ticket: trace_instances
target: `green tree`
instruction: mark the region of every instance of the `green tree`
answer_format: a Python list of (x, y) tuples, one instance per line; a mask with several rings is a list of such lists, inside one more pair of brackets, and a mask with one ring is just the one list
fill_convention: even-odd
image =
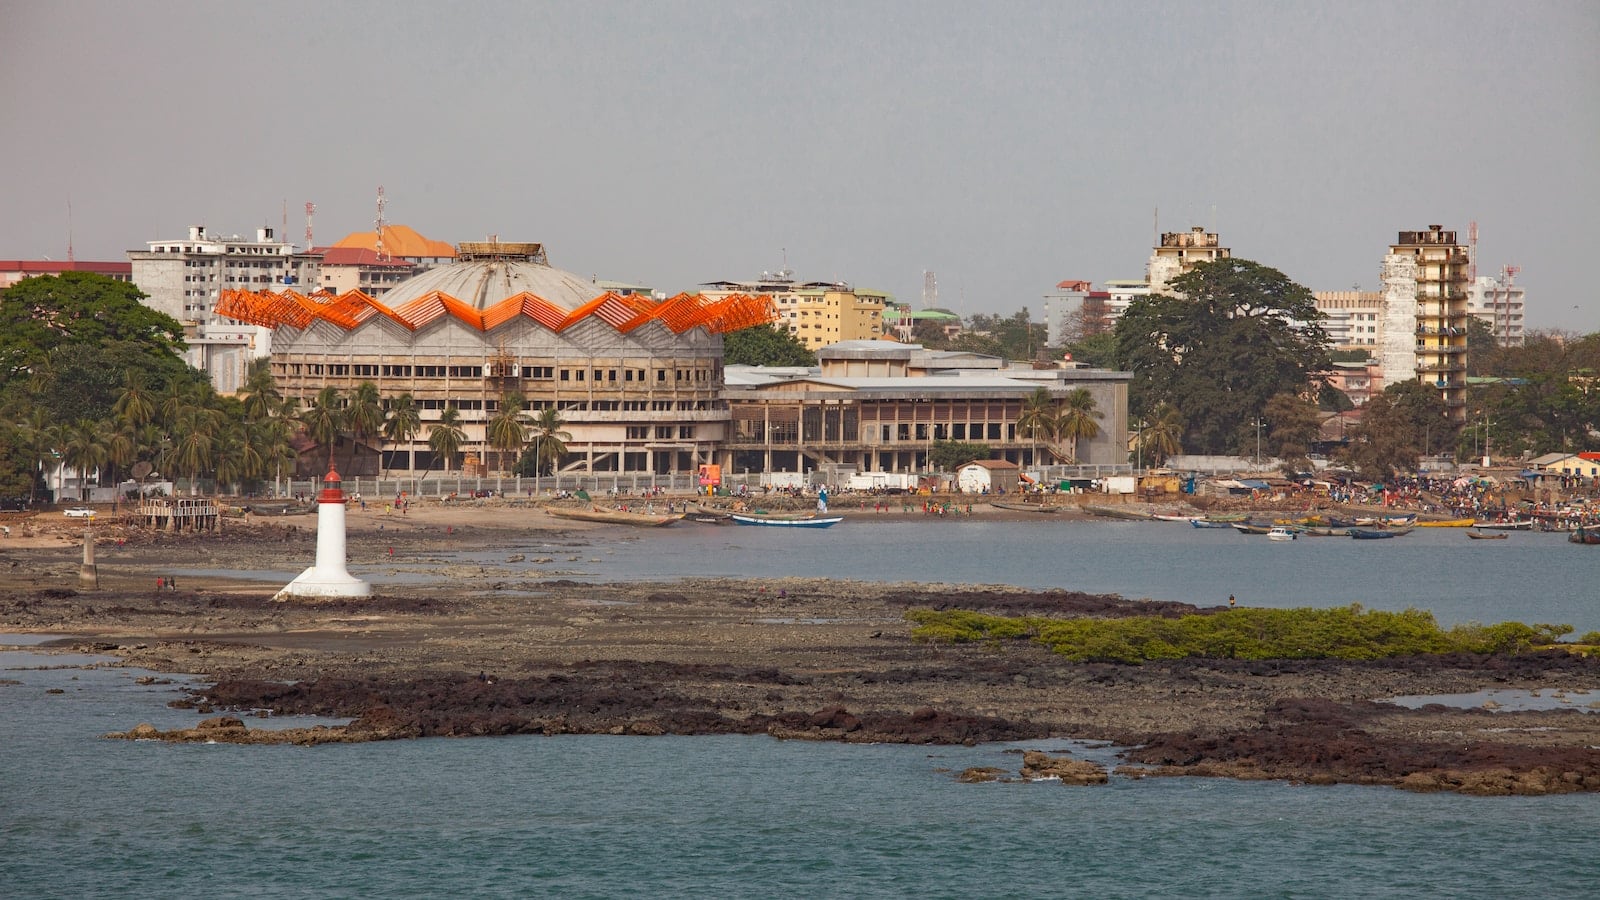
[(385, 418), (380, 395), (374, 383), (370, 381), (362, 381), (352, 394), (349, 405), (344, 409), (344, 428), (351, 433), (353, 438), (347, 466), (352, 467), (358, 443), (369, 443), (380, 436)]
[(1091, 392), (1085, 388), (1076, 388), (1069, 392), (1063, 401), (1055, 429), (1058, 436), (1069, 441), (1067, 457), (1075, 462), (1078, 461), (1077, 449), (1080, 440), (1091, 440), (1100, 434), (1101, 428), (1097, 420), (1103, 417)]
[(1117, 346), (1114, 331), (1109, 330), (1104, 332), (1087, 335), (1075, 342), (1069, 343), (1066, 349), (1071, 355), (1072, 360), (1094, 368), (1115, 368), (1117, 364)]
[(430, 448), (442, 462), (443, 470), (449, 472), (466, 439), (465, 433), (460, 427), (461, 418), (459, 412), (453, 404), (448, 404), (441, 413), (439, 421), (430, 427), (428, 442)]
[(1152, 410), (1135, 435), (1135, 445), (1136, 459), (1151, 466), (1160, 467), (1172, 456), (1182, 452), (1181, 440), (1184, 431), (1182, 417), (1171, 404), (1161, 404)]
[(816, 365), (816, 357), (801, 341), (780, 325), (767, 324), (741, 329), (727, 333), (723, 337), (724, 361), (726, 365), (770, 366), (783, 367)]
[(1350, 431), (1350, 442), (1341, 452), (1340, 459), (1367, 479), (1384, 480), (1399, 474), (1415, 471), (1425, 443), (1431, 441), (1438, 447), (1454, 429), (1445, 417), (1444, 403), (1438, 392), (1418, 381), (1410, 380), (1391, 385), (1364, 405), (1361, 422)]
[(988, 444), (943, 440), (937, 440), (931, 446), (929, 456), (930, 462), (935, 468), (947, 471), (952, 471), (970, 462), (992, 458), (992, 449)]
[(383, 428), (383, 437), (387, 442), (399, 444), (408, 444), (421, 429), (420, 411), (411, 393), (404, 393), (390, 402)]
[(81, 419), (64, 427), (59, 436), (61, 443), (59, 450), (64, 464), (78, 472), (79, 500), (86, 500), (88, 495), (88, 476), (91, 471), (97, 472), (107, 461), (110, 453), (101, 424), (89, 419)]
[(567, 453), (566, 442), (571, 440), (571, 435), (563, 429), (565, 423), (559, 411), (553, 407), (544, 407), (535, 415), (530, 429), (533, 451), (524, 453), (517, 466), (517, 474), (524, 476), (531, 475), (537, 478), (557, 464)]
[(1321, 417), (1316, 406), (1297, 395), (1287, 392), (1276, 395), (1268, 400), (1263, 412), (1266, 423), (1266, 436), (1270, 453), (1282, 461), (1291, 472), (1305, 471), (1310, 468), (1309, 454), (1320, 433)]
[(71, 344), (96, 347), (125, 343), (136, 347), (153, 361), (176, 358), (183, 348), (182, 327), (177, 321), (139, 302), (146, 296), (135, 285), (92, 273), (68, 272), (60, 275), (27, 278), (0, 292), (0, 386), (39, 363), (54, 349)]
[[(511, 392), (502, 396), (497, 414), (487, 423), (486, 436), (488, 445), (499, 453), (497, 471), (506, 471), (514, 467), (526, 440), (528, 426), (524, 413), (525, 401), (521, 393)], [(511, 462), (507, 464), (508, 456)]]
[(1134, 373), (1129, 403), (1137, 414), (1168, 402), (1182, 412), (1186, 426), (1183, 444), (1198, 453), (1226, 453), (1236, 448), (1238, 438), (1274, 394), (1300, 391), (1308, 385), (1310, 373), (1328, 366), (1328, 340), (1311, 292), (1277, 270), (1251, 261), (1235, 258), (1202, 263), (1172, 281), (1172, 288), (1180, 296), (1156, 295), (1135, 300), (1119, 320), (1116, 330), (1119, 363)]
[(336, 387), (326, 386), (319, 391), (301, 417), (306, 432), (313, 442), (330, 453), (330, 461), (332, 448), (340, 434), (345, 430), (345, 417), (340, 394)]

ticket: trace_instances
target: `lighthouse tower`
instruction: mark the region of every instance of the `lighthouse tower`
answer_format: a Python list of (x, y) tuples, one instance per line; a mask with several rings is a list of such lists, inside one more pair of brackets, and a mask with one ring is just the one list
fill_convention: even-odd
[(345, 496), (341, 486), (341, 480), (331, 461), (318, 500), (317, 549), (315, 563), (274, 596), (275, 600), (360, 597), (370, 596), (371, 584), (349, 575), (346, 563), (346, 549)]

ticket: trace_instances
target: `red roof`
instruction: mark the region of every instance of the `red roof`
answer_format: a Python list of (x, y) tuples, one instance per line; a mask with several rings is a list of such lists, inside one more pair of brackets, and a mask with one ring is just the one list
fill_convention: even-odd
[(0, 260), (0, 272), (25, 272), (35, 274), (58, 274), (62, 272), (75, 271), (91, 272), (110, 275), (131, 275), (131, 262), (99, 261), (10, 260)]
[(405, 259), (394, 258), (380, 259), (375, 250), (362, 247), (346, 247), (335, 246), (322, 249), (322, 264), (336, 266), (354, 266), (389, 267), (409, 269), (413, 267), (413, 263)]
[(1057, 289), (1071, 291), (1088, 292), (1091, 288), (1091, 282), (1079, 280), (1063, 280), (1056, 285)]

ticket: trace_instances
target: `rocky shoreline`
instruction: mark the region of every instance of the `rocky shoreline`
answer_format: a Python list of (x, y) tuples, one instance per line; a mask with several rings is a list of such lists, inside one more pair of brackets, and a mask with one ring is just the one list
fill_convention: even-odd
[[(276, 604), (263, 584), (212, 577), (156, 594), (150, 573), (195, 566), (198, 553), (218, 569), (260, 567), (269, 541), (306, 542), (303, 532), (235, 530), (221, 538), (149, 543), (98, 592), (78, 592), (60, 575), (73, 560), (62, 548), (8, 550), (13, 577), (0, 592), (0, 631), (71, 634), (58, 648), (114, 654), (127, 664), (166, 673), (196, 673), (208, 683), (179, 702), (210, 718), (189, 729), (133, 728), (114, 737), (306, 744), (443, 736), (589, 733), (642, 735), (765, 734), (787, 739), (928, 744), (1070, 738), (1108, 741), (1120, 748), (1119, 776), (1196, 776), (1380, 785), (1487, 795), (1600, 792), (1600, 715), (1575, 709), (1523, 712), (1393, 705), (1385, 698), (1516, 688), (1547, 693), (1600, 690), (1600, 661), (1557, 650), (1511, 657), (1408, 658), (1373, 662), (1186, 660), (1130, 665), (1072, 663), (1030, 643), (931, 645), (912, 640), (906, 610), (950, 607), (1011, 614), (1122, 616), (1181, 615), (1197, 608), (1101, 595), (982, 586), (853, 583), (821, 579), (719, 579), (594, 585), (551, 579), (497, 591), (494, 585), (390, 591), (365, 602)], [(348, 717), (349, 725), (280, 731), (248, 727), (246, 711)], [(402, 535), (353, 533), (352, 553), (378, 554)]]

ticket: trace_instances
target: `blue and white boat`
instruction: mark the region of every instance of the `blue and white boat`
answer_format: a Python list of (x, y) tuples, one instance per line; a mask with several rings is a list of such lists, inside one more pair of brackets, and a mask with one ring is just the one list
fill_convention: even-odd
[(731, 517), (735, 523), (741, 525), (786, 527), (797, 528), (826, 528), (843, 521), (843, 517), (785, 518), (771, 518), (739, 514), (732, 514)]

